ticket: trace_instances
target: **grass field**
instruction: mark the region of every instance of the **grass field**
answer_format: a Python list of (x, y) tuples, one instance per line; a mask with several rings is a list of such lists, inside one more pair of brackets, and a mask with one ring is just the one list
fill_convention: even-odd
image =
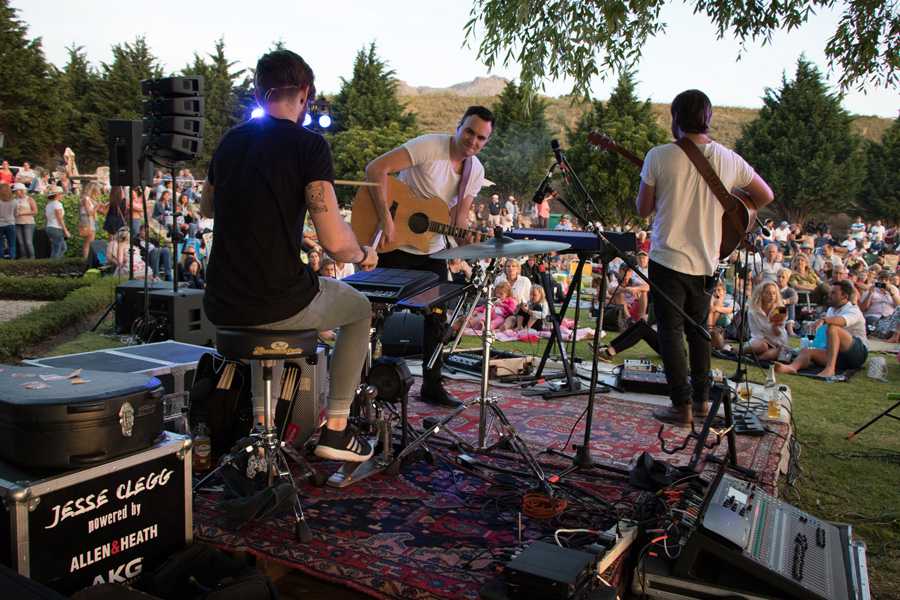
[[(863, 369), (849, 383), (828, 383), (797, 376), (783, 376), (778, 379), (791, 387), (794, 404), (795, 434), (800, 441), (801, 454), (799, 461), (802, 473), (795, 487), (782, 489), (782, 496), (818, 517), (852, 524), (856, 533), (868, 544), (869, 573), (875, 598), (882, 600), (900, 600), (900, 454), (900, 422), (884, 418), (851, 442), (846, 439), (846, 435), (887, 407), (885, 394), (900, 391), (900, 365), (893, 356), (887, 356), (889, 368), (888, 384), (868, 379)], [(99, 333), (86, 333), (55, 349), (52, 354), (81, 352), (122, 344), (118, 338), (108, 335), (111, 324), (109, 319)], [(541, 344), (497, 343), (498, 349), (540, 356), (545, 345)], [(642, 343), (616, 357), (616, 363), (628, 358), (650, 357), (658, 360), (648, 346)], [(766, 373), (757, 367), (749, 367), (750, 381), (763, 383)], [(713, 367), (728, 373), (734, 372), (734, 363), (713, 359)], [(585, 341), (576, 345), (577, 356), (588, 361), (590, 351)], [(477, 346), (477, 338), (465, 338), (464, 346)]]

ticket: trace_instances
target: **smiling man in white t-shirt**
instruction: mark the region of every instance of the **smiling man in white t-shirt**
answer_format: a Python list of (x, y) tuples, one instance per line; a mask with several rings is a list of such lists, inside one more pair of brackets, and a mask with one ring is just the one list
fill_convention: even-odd
[[(651, 240), (649, 272), (651, 281), (701, 327), (706, 324), (722, 233), (723, 207), (684, 150), (675, 143), (653, 147), (645, 157), (636, 205), (640, 216), (646, 218), (655, 212)], [(656, 418), (665, 422), (688, 426), (695, 415), (702, 416), (708, 411), (710, 348), (710, 340), (694, 327), (685, 328), (683, 315), (657, 293), (652, 291), (662, 357), (670, 390), (671, 408), (653, 413)], [(754, 204), (760, 208), (772, 202), (773, 194), (766, 182), (736, 153), (712, 140), (708, 133), (712, 116), (710, 99), (700, 90), (688, 90), (676, 96), (671, 106), (673, 136), (676, 140), (687, 139), (697, 147), (728, 190), (738, 187), (748, 192)], [(684, 348), (686, 334), (690, 355), (690, 383)]]
[[(381, 190), (386, 188), (388, 175), (394, 174), (420, 196), (441, 199), (449, 205), (451, 225), (463, 228), (468, 227), (468, 213), (474, 199), (485, 183), (484, 168), (476, 156), (488, 141), (493, 129), (494, 116), (488, 109), (481, 106), (471, 106), (465, 112), (454, 135), (440, 134), (429, 134), (417, 137), (373, 160), (366, 167), (366, 180), (381, 185), (374, 189), (379, 200), (376, 204), (384, 242), (391, 242), (394, 237), (394, 222), (388, 210), (387, 199)], [(431, 240), (428, 252), (424, 254), (412, 247), (405, 247), (379, 255), (379, 267), (411, 269), (437, 273), (442, 282), (448, 280), (447, 262), (427, 256), (446, 247), (446, 239), (436, 234)], [(442, 361), (440, 356), (431, 369), (423, 369), (422, 401), (453, 407), (463, 404), (445, 390), (441, 382)], [(446, 325), (443, 311), (426, 315), (423, 342), (423, 360), (428, 361), (444, 335)], [(470, 162), (469, 178), (463, 193), (458, 193), (466, 160)]]

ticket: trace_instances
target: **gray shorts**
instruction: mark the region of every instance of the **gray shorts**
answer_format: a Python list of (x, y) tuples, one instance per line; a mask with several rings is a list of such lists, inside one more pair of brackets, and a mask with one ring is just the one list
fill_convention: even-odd
[(868, 356), (868, 349), (859, 337), (854, 336), (853, 341), (850, 347), (847, 351), (839, 352), (836, 361), (836, 368), (841, 371), (851, 369), (858, 369), (862, 367), (866, 361)]

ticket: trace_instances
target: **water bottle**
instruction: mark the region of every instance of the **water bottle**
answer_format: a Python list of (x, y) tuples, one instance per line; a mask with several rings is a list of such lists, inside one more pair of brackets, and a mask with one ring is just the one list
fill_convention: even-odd
[(202, 473), (208, 470), (211, 466), (211, 442), (209, 429), (205, 423), (200, 423), (197, 427), (196, 431), (193, 437), (193, 462), (192, 467), (194, 472)]
[(775, 376), (774, 365), (771, 364), (765, 384), (765, 397), (767, 401), (767, 415), (769, 419), (778, 419), (780, 416), (780, 406), (778, 400), (779, 391), (776, 383)]

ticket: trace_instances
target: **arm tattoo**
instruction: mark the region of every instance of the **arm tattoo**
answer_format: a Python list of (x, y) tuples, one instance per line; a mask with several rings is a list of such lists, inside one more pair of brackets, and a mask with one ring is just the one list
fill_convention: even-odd
[(310, 183), (306, 186), (305, 191), (306, 199), (309, 212), (312, 214), (322, 213), (327, 212), (327, 206), (325, 200), (325, 192), (324, 183), (319, 181)]

